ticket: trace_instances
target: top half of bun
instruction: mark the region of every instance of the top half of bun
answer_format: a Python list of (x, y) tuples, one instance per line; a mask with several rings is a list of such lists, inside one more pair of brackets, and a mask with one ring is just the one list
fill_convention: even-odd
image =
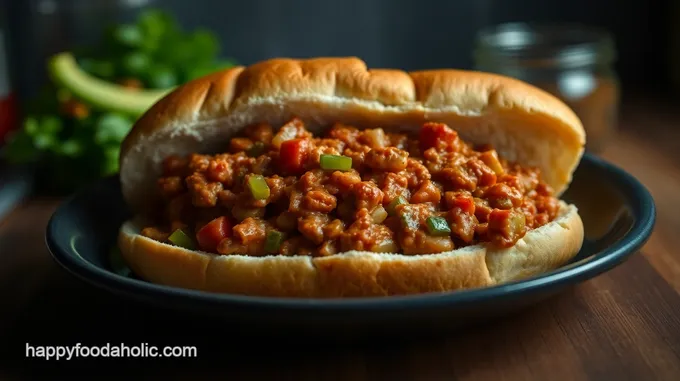
[(523, 82), (494, 74), (457, 70), (434, 70), (411, 72), (387, 69), (369, 69), (359, 58), (274, 59), (243, 67), (236, 67), (189, 82), (169, 93), (139, 118), (122, 144), (120, 156), (120, 178), (124, 198), (135, 211), (142, 211), (152, 196), (162, 159), (170, 154), (184, 155), (193, 152), (214, 153), (226, 150), (229, 137), (247, 125), (257, 122), (270, 122), (275, 128), (295, 116), (300, 117), (312, 132), (336, 122), (342, 122), (361, 127), (393, 129), (418, 129), (426, 120), (447, 123), (467, 141), (476, 144), (491, 143), (505, 159), (541, 168), (543, 178), (560, 195), (567, 187), (584, 150), (585, 133), (581, 122), (574, 112), (560, 100), (546, 92)]

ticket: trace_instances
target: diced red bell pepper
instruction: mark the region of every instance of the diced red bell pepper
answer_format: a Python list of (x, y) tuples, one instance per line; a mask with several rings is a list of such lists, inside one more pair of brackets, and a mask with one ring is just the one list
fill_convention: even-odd
[(216, 252), (217, 247), (222, 240), (231, 236), (232, 232), (232, 225), (227, 217), (222, 216), (214, 219), (200, 229), (197, 234), (197, 240), (201, 250), (209, 252)]
[(457, 132), (453, 130), (443, 123), (434, 123), (430, 122), (423, 125), (420, 130), (419, 136), (421, 152), (433, 147), (439, 150), (445, 149), (452, 146), (456, 141), (458, 136)]
[(446, 192), (445, 195), (446, 204), (449, 209), (453, 209), (458, 208), (463, 212), (474, 216), (476, 207), (474, 198), (469, 192), (463, 191), (457, 191), (455, 192)]
[(307, 139), (291, 139), (283, 142), (280, 147), (279, 164), (281, 170), (290, 174), (299, 174), (304, 170), (304, 166), (309, 156), (310, 146), (310, 141)]
[(464, 196), (459, 196), (454, 199), (454, 207), (458, 207), (459, 208), (464, 212), (473, 215), (475, 211), (475, 207), (474, 200), (471, 196), (466, 197)]

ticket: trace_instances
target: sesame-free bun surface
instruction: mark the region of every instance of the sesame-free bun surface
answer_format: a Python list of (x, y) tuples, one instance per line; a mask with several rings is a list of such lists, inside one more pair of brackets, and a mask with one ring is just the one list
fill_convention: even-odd
[(583, 242), (583, 224), (575, 206), (562, 203), (558, 219), (531, 231), (510, 249), (497, 249), (487, 244), (471, 246), (445, 253), (412, 256), (354, 251), (321, 258), (302, 256), (224, 256), (189, 250), (155, 241), (140, 235), (144, 213), (155, 205), (156, 180), (161, 174), (161, 161), (170, 154), (213, 153), (225, 151), (229, 138), (248, 125), (257, 122), (269, 122), (276, 128), (294, 117), (302, 118), (309, 130), (316, 133), (336, 122), (371, 128), (381, 127), (387, 130), (417, 130), (426, 121), (447, 123), (467, 142), (492, 144), (502, 158), (541, 169), (543, 179), (560, 194), (566, 189), (583, 152), (585, 135), (581, 122), (571, 109), (552, 95), (520, 81), (492, 74), (455, 70), (437, 70), (406, 73), (398, 70), (370, 69), (358, 58), (318, 58), (306, 60), (275, 59), (244, 67), (237, 67), (189, 82), (170, 93), (151, 108), (138, 120), (122, 144), (120, 158), (120, 178), (124, 198), (138, 217), (123, 224), (119, 233), (119, 244), (124, 259), (136, 274), (153, 283), (207, 291), (262, 296), (301, 297), (351, 297), (399, 295), (486, 287), (535, 275), (562, 266), (577, 254)]
[(413, 256), (352, 251), (327, 257), (293, 256), (276, 255), (260, 257), (237, 255), (220, 255), (190, 250), (156, 241), (139, 234), (140, 226), (138, 221), (127, 221), (121, 228), (118, 241), (123, 258), (135, 274), (152, 283), (202, 291), (258, 296), (309, 298), (374, 297), (440, 292), (486, 287), (531, 277), (562, 266), (575, 256), (582, 244), (584, 233), (582, 221), (575, 206), (562, 203), (559, 216), (551, 223), (530, 231), (511, 248), (498, 249), (486, 244), (470, 246), (444, 253)]
[(122, 144), (120, 156), (120, 177), (124, 198), (136, 212), (153, 205), (149, 201), (155, 199), (155, 182), (161, 172), (159, 163), (169, 154), (207, 153), (225, 150), (229, 137), (251, 123), (268, 122), (277, 127), (296, 116), (302, 119), (309, 130), (316, 132), (338, 121), (362, 127), (409, 130), (418, 129), (426, 120), (447, 123), (465, 140), (474, 144), (489, 143), (506, 159), (541, 169), (544, 181), (552, 186), (559, 196), (567, 186), (584, 150), (585, 132), (579, 119), (569, 107), (550, 94), (518, 80), (491, 74), (457, 70), (439, 70), (411, 72), (383, 69), (368, 69), (365, 63), (356, 58), (316, 58), (307, 60), (273, 59), (245, 67), (236, 67), (192, 81), (174, 90), (153, 106), (137, 121)]

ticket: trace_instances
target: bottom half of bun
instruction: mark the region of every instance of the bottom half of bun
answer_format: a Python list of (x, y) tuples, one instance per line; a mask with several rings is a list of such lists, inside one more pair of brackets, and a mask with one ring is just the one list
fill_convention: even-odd
[(293, 256), (269, 256), (259, 257), (236, 255), (218, 255), (185, 249), (156, 241), (140, 235), (140, 224), (132, 220), (125, 222), (120, 229), (118, 241), (122, 256), (132, 271), (141, 278), (152, 283), (202, 291), (257, 296), (314, 298), (363, 297), (388, 296), (450, 291), (486, 287), (534, 276), (564, 265), (576, 255), (582, 246), (584, 235), (583, 224), (576, 207), (562, 202), (559, 215), (552, 222), (530, 231), (511, 248), (501, 249), (486, 245), (474, 245), (443, 253), (413, 256), (353, 251), (325, 257)]

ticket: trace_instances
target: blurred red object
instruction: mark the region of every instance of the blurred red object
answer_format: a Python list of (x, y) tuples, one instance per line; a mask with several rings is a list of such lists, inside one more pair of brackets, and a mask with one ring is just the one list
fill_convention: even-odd
[(4, 99), (2, 94), (0, 97), (0, 144), (4, 143), (7, 135), (10, 131), (16, 128), (17, 124), (17, 105), (15, 97), (11, 94), (4, 94)]
[(4, 37), (0, 29), (0, 145), (4, 144), (7, 133), (17, 127), (17, 123), (18, 119), (17, 114), (17, 104), (16, 99), (11, 90), (9, 78), (9, 71), (7, 65), (6, 52), (4, 44)]

